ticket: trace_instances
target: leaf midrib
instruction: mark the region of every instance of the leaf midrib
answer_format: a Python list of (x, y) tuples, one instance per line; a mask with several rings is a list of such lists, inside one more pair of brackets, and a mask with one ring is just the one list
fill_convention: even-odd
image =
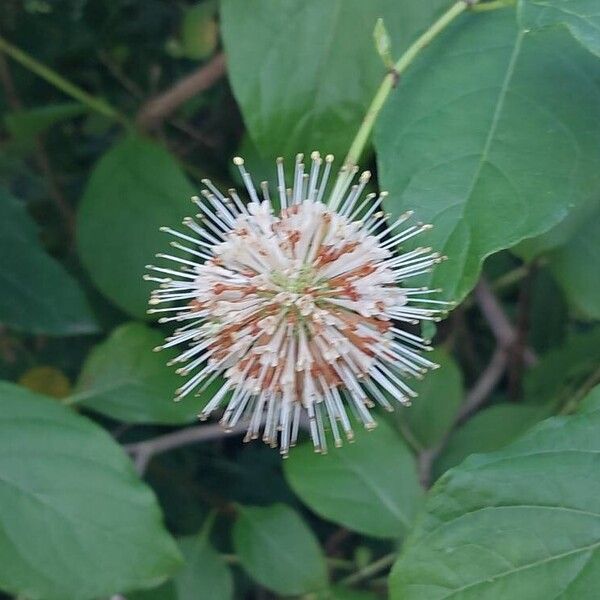
[(492, 579), (491, 583), (495, 583), (495, 581), (502, 578), (540, 565), (549, 563), (581, 552), (592, 551), (600, 546), (600, 541), (599, 541), (589, 545), (580, 547), (557, 555), (552, 556), (517, 567), (483, 579), (481, 579), (461, 587), (455, 589), (448, 595), (439, 600), (446, 600), (467, 589), (475, 587), (483, 583), (490, 582), (490, 579)]

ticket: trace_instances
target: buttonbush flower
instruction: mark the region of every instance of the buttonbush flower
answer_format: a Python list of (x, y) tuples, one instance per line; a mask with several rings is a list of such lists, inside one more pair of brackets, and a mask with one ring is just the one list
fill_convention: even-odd
[(426, 341), (406, 328), (425, 320), (438, 320), (444, 302), (427, 298), (430, 289), (405, 286), (406, 280), (426, 272), (443, 258), (428, 247), (399, 253), (399, 246), (430, 227), (422, 224), (403, 225), (412, 215), (408, 212), (393, 220), (381, 210), (386, 193), (362, 195), (371, 175), (364, 171), (354, 184), (357, 168), (342, 168), (329, 194), (327, 190), (333, 159), (330, 154), (324, 160), (315, 151), (307, 173), (300, 154), (296, 158), (292, 187), (287, 190), (282, 159), (277, 160), (277, 193), (271, 197), (266, 181), (256, 189), (241, 157), (234, 159), (249, 195), (249, 203), (244, 203), (234, 189), (224, 195), (207, 179), (201, 197), (192, 198), (201, 213), (183, 222), (190, 232), (162, 229), (176, 238), (171, 244), (184, 255), (157, 254), (176, 264), (176, 268), (149, 265), (154, 274), (145, 277), (159, 284), (149, 304), (169, 306), (149, 309), (151, 313), (166, 313), (159, 321), (182, 324), (161, 348), (184, 346), (180, 355), (171, 362), (184, 364), (177, 372), (190, 377), (177, 391), (177, 400), (194, 391), (199, 394), (220, 375), (225, 381), (198, 416), (203, 420), (223, 405), (222, 425), (229, 430), (242, 420), (247, 424), (246, 440), (259, 438), (280, 449), (284, 457), (296, 442), (301, 421), (308, 428), (316, 451), (327, 451), (326, 429), (330, 429), (336, 447), (353, 436), (349, 411), (368, 429), (377, 425), (369, 411), (376, 403), (391, 411), (394, 401), (407, 405), (416, 394), (406, 382), (406, 376), (419, 377), (435, 364), (423, 357), (421, 351), (431, 349)]

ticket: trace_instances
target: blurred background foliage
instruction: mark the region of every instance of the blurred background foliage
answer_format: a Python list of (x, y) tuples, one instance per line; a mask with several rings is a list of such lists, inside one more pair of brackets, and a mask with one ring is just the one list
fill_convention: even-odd
[[(176, 226), (193, 210), (189, 199), (207, 176), (224, 189), (238, 185), (230, 157), (243, 155), (256, 180), (273, 179), (275, 157), (319, 150), (342, 159), (386, 70), (372, 39), (376, 19), (383, 17), (395, 58), (449, 6), (448, 0), (215, 1), (117, 0), (3, 0), (0, 10), (0, 292), (0, 588), (22, 600), (107, 598), (118, 593), (140, 600), (303, 597), (307, 599), (371, 600), (388, 595), (387, 572), (412, 531), (392, 578), (392, 598), (439, 599), (432, 582), (466, 600), (469, 586), (484, 581), (486, 598), (546, 598), (585, 569), (561, 558), (585, 549), (593, 564), (600, 541), (597, 521), (572, 523), (514, 513), (506, 528), (523, 521), (523, 536), (497, 551), (543, 562), (548, 551), (557, 566), (555, 585), (540, 586), (538, 569), (501, 587), (494, 578), (504, 571), (482, 549), (479, 557), (452, 553), (461, 543), (484, 546), (501, 531), (483, 523), (456, 524), (463, 511), (506, 503), (564, 505), (572, 501), (582, 510), (597, 513), (599, 478), (569, 479), (559, 468), (580, 475), (578, 463), (528, 463), (522, 448), (557, 448), (554, 419), (527, 433), (551, 415), (574, 413), (600, 379), (600, 45), (598, 9), (584, 0), (562, 0), (492, 2), (496, 7), (463, 15), (425, 50), (391, 94), (362, 162), (390, 192), (387, 210), (393, 214), (414, 208), (418, 219), (436, 225), (427, 242), (449, 258), (428, 280), (458, 305), (445, 321), (425, 332), (434, 338), (439, 369), (415, 385), (420, 397), (411, 408), (380, 416), (375, 432), (357, 432), (357, 442), (320, 457), (304, 444), (283, 464), (277, 452), (259, 443), (244, 445), (238, 435), (224, 436), (215, 424), (193, 425), (200, 407), (218, 387), (218, 382), (199, 399), (170, 402), (180, 379), (166, 364), (170, 354), (151, 351), (170, 330), (145, 314), (150, 286), (142, 280), (145, 265), (168, 246), (159, 226)], [(560, 440), (598, 440), (597, 394), (585, 401), (585, 414), (560, 418)], [(600, 574), (593, 566), (569, 598), (588, 598)], [(437, 519), (457, 536), (427, 543)], [(515, 470), (500, 477), (495, 469), (504, 451)], [(527, 499), (524, 489), (540, 484), (540, 498)], [(479, 461), (462, 462), (473, 453), (490, 453)], [(538, 536), (539, 547), (528, 546), (525, 537)]]

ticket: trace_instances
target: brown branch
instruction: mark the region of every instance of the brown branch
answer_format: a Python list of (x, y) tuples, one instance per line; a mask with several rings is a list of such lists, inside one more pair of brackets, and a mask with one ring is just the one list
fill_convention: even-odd
[(136, 123), (143, 129), (150, 129), (157, 126), (168, 116), (180, 106), (194, 96), (208, 89), (225, 74), (226, 68), (225, 55), (221, 52), (216, 55), (207, 63), (203, 65), (198, 69), (177, 82), (170, 88), (142, 105), (136, 118)]
[(467, 395), (464, 402), (461, 407), (456, 418), (455, 423), (457, 425), (463, 422), (467, 419), (481, 407), (500, 380), (508, 364), (508, 355), (505, 349), (498, 347), (494, 352), (488, 364)]
[(523, 362), (530, 366), (535, 364), (538, 360), (533, 350), (524, 345), (522, 335), (513, 326), (505, 314), (501, 305), (488, 284), (482, 278), (475, 289), (475, 298), (495, 337), (497, 342), (496, 348), (489, 362), (467, 395), (454, 421), (453, 425), (446, 435), (436, 447), (426, 449), (418, 454), (418, 467), (421, 484), (426, 488), (431, 484), (433, 463), (445, 447), (454, 428), (461, 424), (477, 411), (485, 402), (500, 380), (507, 369), (511, 352), (515, 349), (515, 345), (521, 343), (521, 349)]
[[(499, 345), (506, 350), (510, 349), (518, 339), (518, 333), (505, 314), (501, 305), (492, 291), (488, 283), (482, 278), (477, 285), (474, 292), (476, 300), (493, 333), (496, 338)], [(538, 359), (534, 351), (529, 348), (523, 348), (523, 359), (526, 365), (531, 366), (535, 365)]]
[(163, 453), (173, 449), (197, 443), (219, 439), (240, 434), (244, 432), (245, 428), (244, 424), (239, 425), (231, 430), (225, 430), (219, 423), (206, 425), (202, 424), (194, 427), (190, 427), (140, 442), (128, 444), (124, 446), (125, 450), (133, 456), (134, 462), (139, 473), (142, 474), (150, 461), (155, 455)]
[(522, 392), (522, 384), (524, 361), (524, 355), (527, 345), (529, 329), (529, 321), (531, 298), (531, 291), (533, 282), (536, 272), (536, 266), (534, 262), (530, 265), (527, 265), (527, 273), (520, 287), (519, 292), (517, 308), (516, 329), (516, 337), (513, 347), (513, 351), (510, 358), (508, 368), (508, 394), (510, 398), (514, 400), (520, 397)]
[(426, 490), (431, 484), (433, 463), (446, 446), (453, 430), (478, 410), (485, 402), (505, 372), (508, 362), (508, 355), (505, 349), (498, 346), (492, 356), (488, 364), (467, 395), (456, 417), (452, 426), (437, 446), (423, 450), (418, 455), (418, 470), (421, 484)]

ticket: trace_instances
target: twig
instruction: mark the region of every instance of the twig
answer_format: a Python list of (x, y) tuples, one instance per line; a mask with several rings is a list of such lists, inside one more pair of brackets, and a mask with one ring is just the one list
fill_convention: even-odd
[(164, 119), (185, 102), (194, 96), (209, 88), (224, 75), (226, 69), (225, 56), (222, 52), (213, 57), (209, 62), (179, 81), (169, 89), (146, 102), (140, 109), (136, 118), (136, 122), (141, 128), (148, 129), (157, 126)]
[(526, 348), (529, 328), (529, 318), (531, 298), (531, 291), (532, 285), (536, 272), (536, 263), (528, 265), (527, 274), (522, 283), (519, 289), (516, 324), (516, 338), (513, 345), (513, 351), (510, 357), (508, 367), (508, 394), (510, 398), (514, 400), (521, 396), (522, 388), (522, 383), (524, 360), (524, 353)]
[[(432, 466), (434, 462), (446, 445), (454, 428), (464, 422), (482, 406), (496, 386), (507, 368), (511, 351), (519, 340), (519, 334), (506, 316), (502, 307), (486, 281), (481, 279), (475, 289), (475, 298), (497, 341), (497, 346), (488, 364), (469, 392), (454, 421), (453, 426), (446, 435), (436, 447), (424, 450), (418, 454), (418, 467), (421, 484), (426, 488), (430, 486)], [(527, 347), (523, 346), (522, 350), (524, 363), (530, 366), (535, 364), (538, 360), (533, 350)]]
[(395, 553), (390, 553), (364, 567), (355, 573), (344, 578), (338, 583), (341, 585), (354, 585), (387, 568), (395, 561), (397, 554)]
[[(518, 340), (518, 335), (515, 329), (506, 316), (502, 307), (492, 291), (488, 283), (482, 278), (475, 288), (475, 298), (480, 308), (500, 346), (508, 350)], [(524, 348), (523, 353), (523, 357), (524, 361), (527, 366), (532, 366), (536, 364), (538, 359), (534, 351), (529, 348)]]
[(576, 411), (580, 403), (587, 395), (596, 384), (600, 383), (600, 367), (599, 367), (589, 375), (575, 392), (569, 401), (561, 409), (558, 414), (565, 415)]
[(466, 420), (483, 405), (495, 387), (505, 371), (508, 361), (508, 355), (505, 349), (497, 347), (488, 364), (469, 392), (455, 419), (453, 425), (436, 447), (425, 449), (418, 454), (418, 472), (421, 485), (426, 489), (430, 488), (432, 477), (432, 470), (434, 462), (446, 446), (454, 429)]
[(131, 96), (139, 100), (144, 99), (144, 93), (140, 86), (126, 75), (122, 70), (118, 64), (113, 61), (109, 53), (105, 49), (100, 49), (97, 53), (100, 61), (104, 64), (108, 71), (121, 85)]
[(229, 431), (224, 429), (219, 423), (214, 424), (195, 426), (169, 433), (144, 441), (125, 445), (125, 450), (133, 456), (137, 471), (141, 474), (145, 471), (148, 464), (155, 455), (163, 453), (176, 448), (197, 443), (219, 439), (240, 434), (245, 431), (245, 426), (241, 424)]
[(494, 352), (487, 366), (484, 370), (467, 395), (465, 400), (458, 413), (455, 421), (455, 425), (462, 423), (475, 412), (476, 412), (485, 401), (493, 390), (501, 378), (506, 368), (508, 361), (508, 354), (504, 348), (498, 347)]

